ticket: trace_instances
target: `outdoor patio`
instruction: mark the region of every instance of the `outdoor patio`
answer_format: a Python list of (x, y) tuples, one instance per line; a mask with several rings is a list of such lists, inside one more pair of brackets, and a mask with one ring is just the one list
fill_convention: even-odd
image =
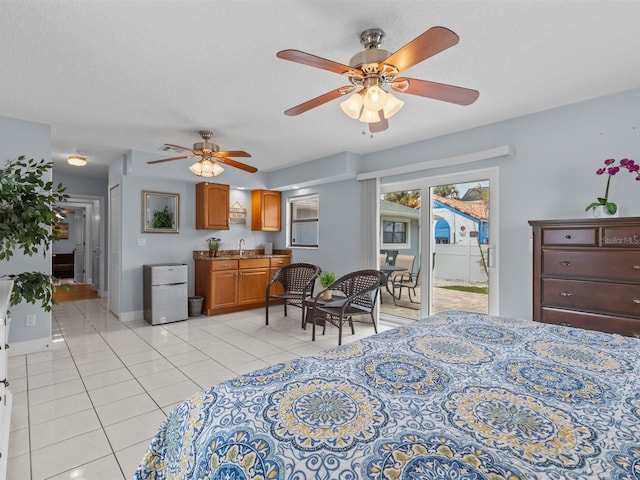
[[(488, 314), (488, 303), (486, 294), (466, 292), (436, 287), (434, 293), (433, 313), (436, 313), (447, 310), (462, 310), (472, 312)], [(391, 296), (384, 287), (380, 291), (382, 295), (381, 313), (402, 317), (415, 320), (420, 319), (420, 304), (410, 302), (406, 290), (403, 291), (401, 300), (397, 300), (395, 306)], [(420, 298), (420, 287), (416, 287), (416, 295), (413, 300)]]

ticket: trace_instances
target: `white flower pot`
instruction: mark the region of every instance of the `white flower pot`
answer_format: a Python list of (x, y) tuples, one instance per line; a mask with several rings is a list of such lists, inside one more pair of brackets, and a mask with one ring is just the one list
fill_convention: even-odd
[(592, 217), (601, 218), (614, 217), (618, 217), (619, 213), (619, 209), (617, 210), (615, 214), (611, 214), (606, 208), (604, 205), (598, 205), (589, 210), (590, 214)]

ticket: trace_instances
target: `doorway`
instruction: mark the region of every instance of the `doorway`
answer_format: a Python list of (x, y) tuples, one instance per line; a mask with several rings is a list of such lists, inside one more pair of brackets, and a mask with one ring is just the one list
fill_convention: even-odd
[(385, 223), (390, 207), (383, 202), (397, 200), (401, 203), (410, 198), (415, 198), (413, 210), (418, 212), (419, 222), (408, 225), (411, 231), (418, 231), (418, 241), (411, 240), (411, 234), (406, 232), (412, 249), (404, 252), (417, 255), (410, 275), (405, 276), (403, 285), (396, 282), (394, 291), (393, 275), (389, 276), (388, 289), (384, 289), (380, 316), (392, 322), (414, 320), (445, 310), (462, 310), (494, 314), (498, 314), (498, 270), (497, 266), (498, 224), (498, 169), (487, 169), (457, 174), (426, 178), (404, 182), (381, 184), (380, 211), (381, 248), (380, 265), (385, 263), (387, 256), (383, 259), (385, 227), (388, 232), (402, 231), (402, 226), (395, 223), (398, 219)]
[(103, 261), (104, 228), (103, 223), (104, 214), (103, 197), (84, 195), (71, 195), (65, 203), (57, 205), (64, 214), (60, 224), (64, 226), (65, 233), (62, 238), (54, 242), (52, 248), (54, 253), (52, 269), (55, 273), (56, 256), (61, 255), (70, 270), (63, 278), (70, 282), (85, 285), (102, 296), (105, 294), (105, 287)]

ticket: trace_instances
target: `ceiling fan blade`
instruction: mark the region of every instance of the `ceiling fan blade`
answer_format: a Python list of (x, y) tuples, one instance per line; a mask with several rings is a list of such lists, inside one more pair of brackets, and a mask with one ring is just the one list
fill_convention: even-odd
[(187, 156), (182, 156), (169, 158), (151, 161), (148, 161), (147, 164), (155, 164), (160, 163), (177, 160), (192, 158), (196, 157), (196, 155), (185, 155)]
[(434, 99), (465, 106), (473, 103), (479, 96), (479, 92), (476, 90), (429, 81), (407, 78), (396, 78), (390, 86), (393, 90)]
[(394, 66), (401, 72), (424, 60), (449, 48), (457, 44), (459, 40), (458, 35), (452, 31), (446, 28), (437, 26), (431, 28), (404, 46), (380, 63), (380, 70), (386, 64)]
[(214, 153), (215, 156), (220, 157), (250, 157), (252, 156), (248, 153), (243, 151), (219, 151)]
[(330, 71), (339, 74), (346, 74), (347, 72), (354, 71), (361, 74), (362, 72), (358, 69), (336, 62), (294, 49), (289, 49), (278, 52), (276, 56), (279, 58), (306, 65)]
[(341, 87), (321, 95), (289, 109), (284, 112), (285, 115), (290, 116), (295, 116), (342, 96), (351, 91), (356, 87), (350, 86), (348, 87)]
[(258, 169), (254, 167), (234, 160), (229, 158), (223, 157), (214, 159), (219, 163), (237, 168), (246, 171), (250, 173), (254, 173), (258, 171)]
[(165, 143), (164, 145), (166, 146), (180, 149), (193, 152), (193, 151), (191, 148), (185, 147), (178, 145)]
[(376, 133), (381, 132), (388, 129), (389, 125), (388, 123), (388, 119), (384, 117), (384, 112), (381, 110), (378, 112), (381, 119), (377, 122), (373, 123), (369, 123), (369, 127), (370, 133)]

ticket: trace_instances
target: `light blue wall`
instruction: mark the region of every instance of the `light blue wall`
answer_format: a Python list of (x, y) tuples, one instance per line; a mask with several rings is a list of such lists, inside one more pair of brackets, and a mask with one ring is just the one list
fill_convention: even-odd
[[(13, 119), (0, 116), (0, 164), (4, 165), (9, 161), (23, 155), (27, 158), (51, 160), (51, 131), (50, 126), (42, 124)], [(49, 345), (51, 338), (51, 313), (46, 312), (41, 306), (26, 303), (22, 303), (10, 308), (12, 319), (10, 329), (9, 342), (15, 347), (10, 350), (10, 354), (25, 353), (25, 351), (36, 351)], [(14, 251), (14, 256), (9, 262), (5, 261), (0, 262), (0, 274), (12, 274), (27, 271), (39, 271), (50, 274), (51, 270), (50, 248), (44, 257), (41, 252), (31, 257), (22, 255), (21, 252)], [(28, 314), (36, 314), (36, 325), (32, 327), (25, 327), (25, 321)], [(45, 181), (51, 179), (51, 170), (42, 177)]]
[[(638, 123), (640, 107), (640, 89), (637, 89), (428, 140), (366, 155), (359, 159), (357, 170), (362, 173), (456, 156), (509, 144), (514, 150), (512, 157), (486, 160), (472, 164), (445, 167), (383, 179), (383, 183), (498, 166), (499, 170), (499, 276), (500, 280), (499, 309), (500, 314), (531, 318), (532, 305), (532, 282), (529, 219), (583, 218), (587, 205), (604, 194), (606, 179), (594, 174), (605, 159), (630, 157), (640, 162), (640, 127)], [(359, 266), (359, 190), (356, 180), (318, 186), (315, 190), (320, 194), (321, 224), (321, 247), (316, 250), (294, 251), (294, 255), (341, 273)], [(625, 171), (612, 179), (610, 199), (618, 204), (622, 216), (640, 216), (640, 183)], [(286, 178), (281, 172), (273, 172), (269, 179), (269, 188), (294, 184), (297, 174), (302, 181), (309, 178), (304, 172), (309, 163), (287, 169)], [(277, 239), (282, 244), (285, 239), (283, 231)], [(315, 164), (316, 175), (322, 175)], [(298, 193), (285, 192), (285, 196)], [(331, 240), (323, 242), (327, 235)]]
[[(194, 263), (192, 257), (192, 250), (207, 250), (206, 238), (214, 236), (222, 239), (221, 250), (237, 250), (240, 238), (245, 238), (247, 250), (262, 248), (265, 241), (273, 241), (275, 234), (268, 232), (251, 232), (251, 189), (265, 189), (264, 177), (261, 173), (251, 174), (229, 167), (225, 168), (224, 176), (208, 179), (212, 183), (221, 183), (245, 186), (245, 191), (232, 187), (230, 194), (230, 205), (238, 202), (247, 209), (247, 224), (230, 225), (229, 231), (195, 230), (195, 185), (205, 179), (193, 175), (188, 169), (189, 163), (179, 161), (148, 166), (147, 161), (158, 159), (158, 155), (135, 151), (131, 151), (121, 160), (113, 161), (109, 173), (109, 187), (120, 184), (122, 188), (122, 234), (121, 319), (142, 318), (143, 306), (143, 265), (159, 263), (187, 263), (189, 272), (189, 294), (194, 295)], [(179, 194), (179, 234), (142, 233), (142, 194), (144, 190)], [(138, 246), (138, 240), (144, 241), (146, 246)], [(284, 245), (276, 243), (275, 248), (280, 248)]]

